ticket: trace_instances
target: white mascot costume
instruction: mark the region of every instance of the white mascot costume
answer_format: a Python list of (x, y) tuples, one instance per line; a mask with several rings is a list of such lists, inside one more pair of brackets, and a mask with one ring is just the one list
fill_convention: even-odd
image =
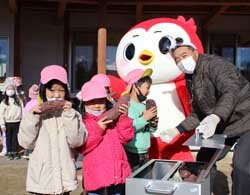
[(157, 105), (159, 121), (157, 130), (153, 135), (151, 141), (151, 147), (149, 152), (150, 158), (154, 158), (178, 160), (193, 160), (191, 153), (188, 147), (181, 145), (191, 134), (182, 134), (167, 144), (161, 141), (158, 134), (163, 130), (175, 127), (190, 113), (189, 98), (186, 88), (184, 76), (177, 67), (174, 60), (169, 52), (169, 48), (173, 42), (177, 37), (181, 37), (185, 40), (190, 41), (195, 44), (199, 52), (203, 53), (202, 43), (196, 33), (196, 26), (193, 19), (186, 21), (181, 15), (177, 19), (165, 18), (158, 18), (145, 21), (140, 23), (133, 27), (124, 35), (119, 44), (117, 49), (116, 60), (117, 71), (122, 80), (131, 71), (135, 69), (145, 69), (149, 68), (153, 69), (153, 73), (151, 77), (153, 81), (148, 99), (154, 99)]

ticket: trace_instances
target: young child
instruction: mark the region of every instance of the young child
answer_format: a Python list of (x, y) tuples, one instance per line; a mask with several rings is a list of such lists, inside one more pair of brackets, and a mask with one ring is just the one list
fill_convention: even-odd
[[(23, 104), (21, 100), (17, 95), (16, 87), (14, 82), (12, 81), (6, 81), (6, 82), (3, 89), (4, 95), (3, 99), (0, 105), (0, 121), (1, 129), (3, 133), (3, 137), (4, 139), (4, 134), (6, 134), (6, 138), (7, 154), (9, 160), (17, 159), (21, 158), (20, 157), (17, 150), (18, 148), (17, 133), (18, 134), (20, 122), (22, 117), (22, 112)], [(4, 144), (5, 140), (3, 140)]]
[[(132, 141), (125, 145), (125, 149), (127, 154), (128, 160), (133, 171), (141, 166), (148, 161), (148, 150), (150, 146), (150, 141), (151, 133), (156, 129), (149, 125), (150, 121), (157, 116), (157, 110), (155, 106), (148, 110), (145, 110), (146, 106), (143, 102), (145, 101), (149, 93), (150, 87), (152, 83), (150, 76), (152, 74), (152, 70), (148, 69), (144, 71), (137, 69), (128, 74), (126, 78), (126, 82), (128, 83), (127, 92), (130, 93), (130, 105), (128, 111), (129, 115), (133, 120), (133, 126), (135, 130), (135, 136)], [(157, 123), (157, 119), (153, 122)]]
[(111, 82), (108, 76), (104, 74), (99, 74), (101, 73), (94, 75), (91, 79), (91, 81), (99, 82), (99, 83), (103, 84), (108, 95), (107, 98), (108, 99), (110, 103), (114, 104), (116, 103), (113, 97), (111, 96), (115, 94), (114, 93), (110, 91), (112, 90), (111, 87)]
[(88, 131), (88, 138), (85, 145), (82, 148), (81, 152), (84, 156), (83, 161), (84, 168), (83, 169), (83, 185), (88, 194), (89, 195), (102, 195), (106, 189), (109, 195), (117, 194), (118, 195), (124, 193), (124, 186), (126, 177), (130, 175), (131, 171), (123, 145), (132, 139), (134, 135), (134, 130), (132, 126), (132, 120), (127, 115), (128, 106), (123, 104), (119, 109), (122, 114), (116, 121), (108, 120), (103, 114), (107, 109), (107, 93), (103, 85), (97, 82), (89, 81), (82, 86), (81, 92), (82, 100), (84, 104), (85, 113), (83, 113), (83, 121)]
[(11, 81), (15, 83), (13, 84), (15, 84), (18, 97), (22, 100), (24, 106), (25, 106), (27, 102), (27, 98), (25, 93), (23, 89), (22, 80), (22, 78), (17, 76), (13, 76), (15, 77), (7, 77), (6, 79), (7, 81)]
[[(103, 85), (107, 93), (107, 99), (110, 101), (107, 103), (112, 104), (108, 106), (110, 106), (116, 103), (115, 99), (111, 96), (115, 95), (115, 92), (111, 92), (111, 82), (108, 76), (104, 74), (100, 74), (100, 73), (95, 75), (91, 78), (91, 82), (92, 81), (99, 83), (101, 85)], [(81, 110), (82, 105), (81, 96), (81, 91), (79, 91), (76, 95), (77, 99), (80, 100), (79, 109)]]
[[(39, 87), (37, 84), (33, 84), (29, 89), (29, 96), (30, 100), (27, 103), (24, 108), (24, 112), (22, 113), (26, 113), (30, 111), (34, 106), (38, 104)], [(26, 159), (29, 159), (29, 154), (30, 154), (32, 150), (28, 149), (24, 149), (24, 153), (22, 157)]]
[(86, 130), (81, 120), (81, 115), (72, 108), (67, 83), (68, 85), (67, 74), (64, 68), (58, 65), (51, 65), (44, 68), (41, 72), (39, 96), (44, 102), (58, 100), (65, 100), (65, 101), (62, 111), (52, 112), (45, 114), (42, 113), (41, 106), (39, 105), (34, 106), (29, 112), (24, 115), (20, 125), (20, 130), (18, 136), (19, 144), (23, 147), (29, 149), (34, 149), (30, 158), (27, 175), (26, 190), (32, 194), (60, 194), (69, 195), (70, 191), (77, 189), (77, 180), (75, 167), (71, 148), (79, 147), (81, 145), (85, 142)]

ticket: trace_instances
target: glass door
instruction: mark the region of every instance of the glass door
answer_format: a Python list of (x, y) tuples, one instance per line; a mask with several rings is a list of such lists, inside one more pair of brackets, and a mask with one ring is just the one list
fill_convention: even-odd
[(87, 81), (95, 74), (97, 73), (96, 50), (97, 52), (96, 43), (96, 33), (84, 32), (75, 32), (73, 36), (72, 47), (72, 55), (71, 76), (71, 92), (75, 93), (79, 91), (80, 91), (82, 85)]
[(2, 88), (2, 84), (4, 81), (6, 77), (6, 71), (9, 64), (9, 41), (8, 37), (1, 37), (0, 35), (0, 88)]

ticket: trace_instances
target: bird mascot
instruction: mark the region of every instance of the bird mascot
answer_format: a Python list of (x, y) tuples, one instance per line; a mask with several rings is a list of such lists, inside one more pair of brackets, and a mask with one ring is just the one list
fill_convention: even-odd
[(165, 159), (192, 161), (193, 159), (191, 152), (188, 147), (182, 145), (191, 135), (193, 133), (185, 133), (178, 136), (169, 143), (165, 143), (160, 140), (159, 135), (162, 130), (176, 127), (190, 112), (189, 96), (187, 90), (184, 76), (181, 71), (177, 68), (176, 64), (170, 53), (170, 48), (176, 38), (180, 37), (185, 41), (190, 41), (195, 44), (199, 53), (203, 53), (203, 48), (200, 40), (196, 32), (197, 28), (193, 19), (186, 20), (184, 17), (180, 16), (176, 19), (168, 18), (159, 18), (147, 20), (136, 25), (129, 30), (122, 38), (117, 48), (116, 57), (116, 65), (117, 71), (121, 79), (125, 78), (127, 74), (135, 69), (144, 69), (150, 68), (154, 71), (151, 77), (153, 81), (148, 99), (152, 99), (156, 102), (159, 120), (157, 129), (152, 135), (149, 153), (150, 158)]

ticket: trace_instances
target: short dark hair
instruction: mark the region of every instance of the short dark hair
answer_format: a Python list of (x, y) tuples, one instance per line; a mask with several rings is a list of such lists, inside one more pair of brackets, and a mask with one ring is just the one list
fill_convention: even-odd
[(65, 84), (59, 81), (60, 80), (52, 79), (54, 80), (50, 80), (48, 83), (44, 84), (40, 84), (39, 91), (39, 95), (43, 102), (46, 102), (47, 101), (46, 94), (46, 89), (51, 89), (53, 84), (57, 84), (61, 85), (64, 89), (65, 91), (65, 95), (64, 99), (68, 101), (71, 101), (70, 96), (70, 95), (67, 84)]
[(146, 76), (141, 78), (136, 82), (136, 84), (139, 88), (143, 83), (147, 83), (152, 84), (152, 80), (150, 76)]

